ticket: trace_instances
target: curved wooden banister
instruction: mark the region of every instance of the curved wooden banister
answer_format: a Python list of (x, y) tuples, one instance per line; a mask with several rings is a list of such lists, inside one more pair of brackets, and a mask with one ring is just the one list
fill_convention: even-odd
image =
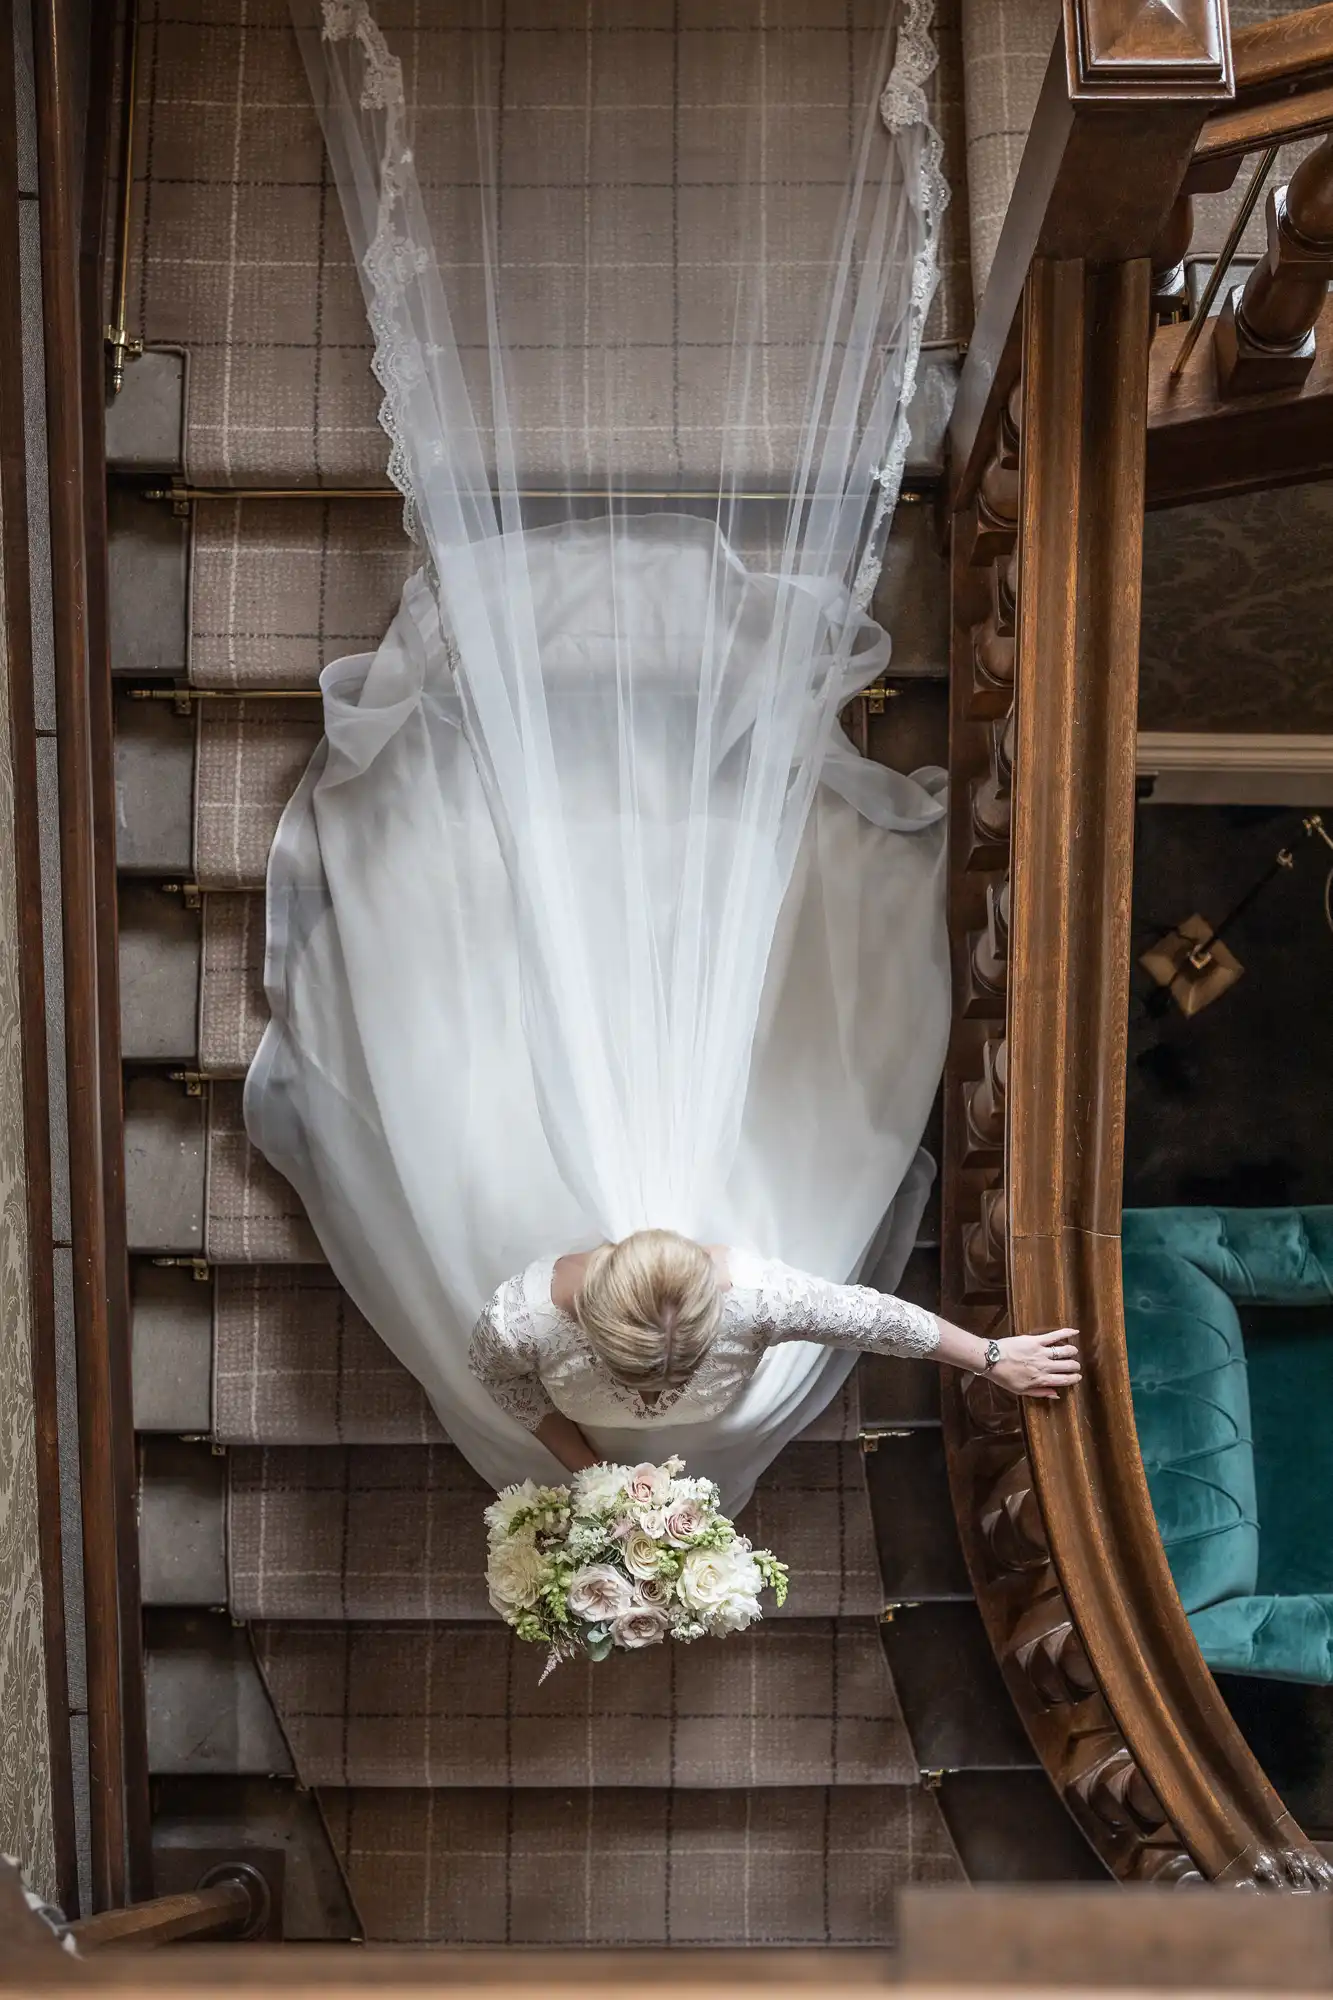
[[(1333, 1887), (1333, 1869), (1301, 1834), (1250, 1753), (1206, 1669), (1168, 1571), (1138, 1450), (1125, 1347), (1119, 1244), (1151, 268), (1148, 256), (1096, 267), (1076, 259), (1037, 259), (1028, 277), (1024, 319), (1017, 577), (1011, 553), (978, 564), (970, 518), (955, 523), (952, 767), (963, 801), (954, 805), (950, 898), (960, 1006), (947, 1075), (943, 1309), (981, 1331), (1079, 1324), (1084, 1334), (1085, 1385), (1059, 1405), (1018, 1405), (983, 1379), (954, 1378), (945, 1389), (950, 1482), (977, 1601), (1013, 1697), (1049, 1775), (1110, 1871), (1120, 1879)], [(974, 635), (1008, 598), (1015, 643), (1011, 848), (976, 848), (972, 777), (997, 726)], [(1003, 903), (1003, 951), (994, 948)]]

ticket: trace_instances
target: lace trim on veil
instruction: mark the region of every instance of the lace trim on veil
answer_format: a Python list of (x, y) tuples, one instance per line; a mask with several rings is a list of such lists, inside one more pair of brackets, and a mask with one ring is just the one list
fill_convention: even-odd
[(322, 33), (328, 42), (356, 39), (362, 60), (360, 103), (362, 110), (382, 112), (385, 122), (380, 162), (377, 225), (362, 262), (369, 284), (367, 315), (373, 338), (372, 369), (384, 392), (378, 419), (390, 445), (387, 470), (390, 481), (404, 495), (404, 528), (412, 541), (423, 546), (413, 489), (410, 460), (401, 419), (408, 391), (421, 381), (425, 372), (421, 342), (402, 325), (401, 309), (412, 284), (430, 267), (430, 253), (396, 224), (395, 215), (405, 202), (414, 163), (408, 141), (408, 121), (401, 60), (392, 54), (366, 0), (322, 0)]
[(893, 65), (880, 100), (880, 114), (888, 131), (895, 134), (920, 127), (922, 139), (914, 198), (926, 234), (912, 271), (908, 330), (899, 403), (884, 462), (876, 474), (876, 505), (851, 594), (859, 609), (868, 609), (879, 577), (890, 518), (896, 505), (911, 437), (909, 410), (915, 393), (925, 325), (939, 284), (939, 245), (944, 215), (952, 194), (943, 169), (943, 138), (930, 119), (925, 85), (938, 66), (938, 52), (933, 37), (935, 0), (906, 0), (899, 24)]
[[(388, 476), (404, 497), (404, 527), (412, 540), (422, 545), (402, 418), (407, 394), (424, 376), (422, 344), (403, 324), (401, 310), (410, 288), (429, 266), (430, 254), (395, 220), (407, 198), (413, 165), (401, 61), (391, 53), (367, 0), (322, 0), (322, 33), (327, 42), (356, 40), (362, 60), (360, 108), (384, 114), (377, 225), (362, 263), (369, 283), (368, 318), (374, 341), (372, 368), (384, 391), (378, 418), (389, 442)], [(930, 118), (925, 86), (939, 63), (933, 33), (936, 0), (903, 0), (892, 68), (878, 106), (886, 129), (896, 135), (919, 127), (922, 138), (911, 197), (925, 235), (913, 264), (901, 390), (885, 459), (875, 475), (875, 508), (851, 592), (857, 608), (868, 608), (880, 572), (889, 521), (896, 504), (911, 436), (908, 411), (915, 392), (925, 323), (938, 286), (941, 224), (951, 196), (943, 168), (943, 140)]]

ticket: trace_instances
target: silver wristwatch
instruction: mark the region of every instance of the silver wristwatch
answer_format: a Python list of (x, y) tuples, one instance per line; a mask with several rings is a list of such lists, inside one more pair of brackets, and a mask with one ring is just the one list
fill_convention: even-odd
[(985, 1350), (985, 1372), (990, 1372), (1001, 1359), (1001, 1349), (999, 1341), (993, 1338), (987, 1344)]

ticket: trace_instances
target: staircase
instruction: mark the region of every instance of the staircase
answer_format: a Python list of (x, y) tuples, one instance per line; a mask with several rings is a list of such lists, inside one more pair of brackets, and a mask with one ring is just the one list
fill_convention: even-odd
[[(769, 1470), (742, 1525), (792, 1564), (786, 1614), (727, 1644), (561, 1669), (539, 1687), (540, 1658), (490, 1616), (482, 1585), (484, 1488), (329, 1272), (292, 1192), (247, 1145), (240, 1082), (262, 1031), (263, 875), (273, 829), (321, 730), (314, 682), (325, 661), (378, 643), (413, 561), (395, 505), (375, 497), (248, 499), (231, 488), (380, 485), (384, 461), (358, 296), (286, 12), (205, 0), (188, 26), (142, 0), (131, 301), (149, 345), (109, 414), (126, 1144), (156, 1887), (194, 1883), (201, 1854), (239, 1848), (282, 1858), (285, 1936), (472, 1944), (883, 1945), (894, 1887), (905, 1882), (1097, 1876), (1103, 1872), (1048, 1786), (994, 1664), (957, 1545), (933, 1370), (866, 1359), (840, 1401)], [(925, 507), (905, 506), (895, 526), (879, 609), (897, 635), (895, 699), (866, 723), (872, 753), (905, 767), (946, 758), (947, 580)], [(959, 181), (917, 414), (914, 478), (937, 478), (953, 348), (967, 324), (966, 201)], [(937, 97), (960, 175), (957, 25), (946, 9)], [(928, 1217), (903, 1289), (922, 1304), (939, 1304), (939, 1218)], [(828, 5), (825, 46), (843, 37), (841, 6)], [(644, 40), (670, 62), (670, 34)]]

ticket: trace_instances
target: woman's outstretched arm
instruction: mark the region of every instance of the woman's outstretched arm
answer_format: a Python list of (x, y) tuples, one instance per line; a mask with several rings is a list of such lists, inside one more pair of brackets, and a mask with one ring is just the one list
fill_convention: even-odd
[(939, 1362), (979, 1374), (987, 1374), (1006, 1390), (1018, 1395), (1054, 1399), (1081, 1379), (1077, 1329), (1063, 1328), (1041, 1334), (1012, 1336), (997, 1341), (1001, 1359), (987, 1368), (988, 1341), (935, 1316), (940, 1337), (931, 1357)]
[(837, 1285), (777, 1263), (768, 1263), (760, 1285), (760, 1321), (769, 1342), (802, 1339), (826, 1345), (928, 1360), (989, 1376), (1012, 1394), (1052, 1399), (1081, 1380), (1077, 1330), (1068, 1327), (1032, 1335), (1011, 1336), (997, 1342), (1000, 1357), (988, 1368), (988, 1340), (957, 1326), (921, 1306), (863, 1285)]

